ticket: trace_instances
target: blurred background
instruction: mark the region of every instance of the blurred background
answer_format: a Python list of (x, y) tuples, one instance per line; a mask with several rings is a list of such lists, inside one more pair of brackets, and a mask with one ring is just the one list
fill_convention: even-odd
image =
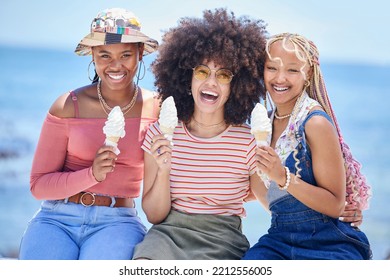
[[(0, 201), (0, 257), (17, 257), (20, 240), (27, 223), (39, 207), (40, 201), (35, 200), (29, 192), (29, 174), (34, 153), (43, 120), (53, 101), (61, 94), (89, 83), (87, 70), (91, 57), (79, 57), (72, 52), (80, 39), (88, 33), (91, 22), (98, 12), (106, 8), (121, 7), (131, 10), (138, 16), (142, 24), (142, 31), (161, 42), (162, 32), (175, 25), (182, 16), (201, 16), (203, 10), (225, 7), (234, 12), (237, 16), (246, 15), (264, 20), (268, 25), (269, 34), (284, 32), (299, 33), (313, 40), (319, 49), (322, 68), (329, 95), (343, 134), (353, 153), (362, 165), (362, 170), (372, 188), (373, 196), (368, 210), (364, 212), (364, 221), (361, 228), (367, 235), (371, 243), (375, 260), (389, 258), (390, 244), (390, 147), (384, 143), (390, 138), (390, 94), (387, 84), (390, 79), (390, 37), (386, 35), (390, 26), (385, 17), (390, 7), (389, 2), (376, 0), (368, 1), (340, 1), (290, 0), (192, 1), (167, 0), (142, 2), (138, 1), (93, 1), (86, 3), (74, 0), (54, 1), (3, 0), (0, 4), (0, 60), (2, 64), (0, 70)], [(244, 220), (244, 231), (252, 245), (265, 232), (269, 224), (269, 217), (257, 202), (246, 203), (247, 216)], [(143, 88), (154, 89), (152, 73), (148, 72), (140, 84)], [(155, 55), (145, 56), (145, 62), (148, 66)], [(139, 209), (140, 216), (149, 227), (141, 209)]]

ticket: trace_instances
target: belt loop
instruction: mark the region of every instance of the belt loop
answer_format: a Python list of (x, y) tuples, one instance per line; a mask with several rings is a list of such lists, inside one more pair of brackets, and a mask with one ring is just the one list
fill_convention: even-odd
[(115, 197), (111, 196), (111, 201), (112, 201), (109, 207), (112, 207), (110, 208), (114, 207), (115, 203), (116, 205), (116, 201)]

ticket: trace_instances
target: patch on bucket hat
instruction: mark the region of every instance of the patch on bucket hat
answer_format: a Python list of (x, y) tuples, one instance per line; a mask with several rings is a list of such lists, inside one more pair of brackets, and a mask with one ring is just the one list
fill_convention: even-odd
[(137, 43), (139, 42), (144, 43), (144, 56), (157, 50), (158, 46), (158, 42), (141, 32), (141, 24), (137, 17), (130, 11), (120, 8), (112, 8), (99, 12), (97, 16), (93, 20), (91, 24), (91, 32), (82, 39), (75, 50), (76, 54), (83, 56), (91, 54), (91, 47), (96, 46), (123, 43)]

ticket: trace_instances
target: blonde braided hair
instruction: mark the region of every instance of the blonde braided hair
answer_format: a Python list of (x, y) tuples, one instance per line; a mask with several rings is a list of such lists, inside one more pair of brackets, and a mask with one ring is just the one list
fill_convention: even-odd
[[(369, 200), (372, 196), (371, 191), (371, 187), (367, 184), (365, 176), (360, 172), (361, 165), (353, 156), (349, 147), (344, 141), (334, 112), (332, 108), (321, 71), (320, 67), (318, 50), (314, 43), (301, 35), (288, 33), (282, 33), (273, 36), (267, 40), (266, 51), (269, 57), (271, 57), (269, 50), (271, 44), (282, 39), (284, 48), (289, 51), (294, 51), (298, 59), (305, 62), (308, 62), (312, 70), (312, 74), (306, 89), (306, 91), (311, 98), (317, 101), (331, 118), (336, 128), (339, 138), (341, 148), (343, 155), (346, 172), (346, 201), (351, 204), (353, 204), (362, 210), (368, 209), (369, 205)], [(293, 49), (287, 49), (287, 42), (291, 42), (294, 47)], [(306, 80), (306, 73), (303, 72), (303, 66), (301, 70)]]

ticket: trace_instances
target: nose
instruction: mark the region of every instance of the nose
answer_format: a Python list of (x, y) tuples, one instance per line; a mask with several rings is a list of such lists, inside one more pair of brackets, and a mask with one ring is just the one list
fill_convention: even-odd
[(216, 75), (216, 71), (215, 69), (211, 69), (211, 72), (209, 76), (206, 80), (207, 83), (211, 85), (216, 85), (218, 82)]
[(120, 69), (122, 65), (122, 64), (119, 59), (113, 59), (110, 63), (110, 65), (109, 63), (110, 68), (115, 69)]
[(284, 72), (282, 71), (277, 71), (276, 75), (275, 73), (275, 78), (276, 82), (282, 82), (286, 81), (286, 76)]

